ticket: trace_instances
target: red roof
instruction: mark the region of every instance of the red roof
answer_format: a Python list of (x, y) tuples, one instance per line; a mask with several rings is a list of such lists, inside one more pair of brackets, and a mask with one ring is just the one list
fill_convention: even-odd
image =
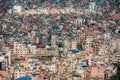
[(120, 13), (119, 13), (114, 16), (113, 17), (114, 20), (120, 20)]
[(35, 72), (38, 73), (36, 72), (40, 72), (40, 70), (36, 70)]
[(25, 59), (27, 57), (25, 56), (20, 56), (21, 59)]
[(36, 44), (37, 47), (45, 47), (47, 45), (43, 44)]

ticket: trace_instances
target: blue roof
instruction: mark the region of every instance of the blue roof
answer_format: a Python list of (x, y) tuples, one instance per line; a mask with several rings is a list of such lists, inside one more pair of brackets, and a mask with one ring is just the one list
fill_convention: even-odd
[(32, 75), (33, 77), (38, 76), (38, 74), (33, 73)]
[(83, 63), (79, 63), (78, 66), (81, 67), (87, 67), (87, 64)]
[(80, 51), (77, 49), (73, 49), (71, 50), (67, 50), (73, 53), (78, 53)]
[(36, 70), (36, 66), (35, 68), (34, 66), (32, 70)]
[(22, 77), (21, 77), (16, 80), (32, 80), (30, 77), (26, 76)]
[(78, 77), (81, 75), (75, 73), (71, 76)]
[(82, 59), (81, 63), (82, 62), (86, 62), (87, 60), (86, 59)]
[(65, 39), (61, 37), (59, 37), (58, 40), (64, 41)]
[(45, 48), (49, 51), (53, 49), (50, 48)]
[(36, 57), (34, 56), (32, 56), (31, 59), (36, 59)]

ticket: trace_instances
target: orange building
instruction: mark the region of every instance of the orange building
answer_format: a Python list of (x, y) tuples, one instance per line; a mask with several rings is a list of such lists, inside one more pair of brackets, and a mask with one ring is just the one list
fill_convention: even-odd
[(91, 69), (91, 77), (92, 79), (97, 78), (102, 79), (100, 80), (104, 80), (104, 68), (101, 66), (92, 66)]

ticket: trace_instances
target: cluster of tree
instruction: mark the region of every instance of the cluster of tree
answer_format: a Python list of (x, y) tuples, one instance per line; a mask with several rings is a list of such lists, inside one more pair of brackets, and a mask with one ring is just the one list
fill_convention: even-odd
[(113, 65), (116, 67), (117, 67), (117, 74), (110, 77), (110, 80), (120, 80), (120, 62), (117, 63)]

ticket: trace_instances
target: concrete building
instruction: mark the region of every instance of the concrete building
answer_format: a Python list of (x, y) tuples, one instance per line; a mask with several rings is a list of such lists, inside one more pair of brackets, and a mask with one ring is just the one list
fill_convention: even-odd
[(28, 50), (34, 54), (36, 54), (36, 49), (37, 49), (35, 45), (28, 44)]
[(118, 63), (119, 61), (120, 63), (120, 55), (116, 55), (115, 57)]
[(115, 67), (111, 65), (107, 67), (105, 73), (105, 79), (109, 79), (111, 76), (116, 75), (117, 72), (117, 68), (113, 68)]
[[(42, 44), (47, 44), (48, 40), (47, 36), (43, 36), (42, 39)], [(54, 39), (54, 37), (51, 38)]]
[(9, 66), (13, 63), (11, 61), (12, 57), (12, 53), (11, 49), (7, 48), (6, 50), (6, 54), (8, 57), (8, 66)]
[(64, 42), (64, 51), (70, 50), (70, 43), (69, 39), (65, 39), (67, 40), (64, 40), (63, 44)]
[(51, 38), (51, 47), (56, 47), (57, 45), (57, 41), (56, 43), (57, 37), (56, 35), (52, 35)]
[(104, 80), (104, 68), (101, 66), (95, 66), (91, 67), (91, 69), (90, 80), (94, 80), (96, 78), (100, 80)]
[(5, 70), (7, 66), (6, 67), (7, 63), (6, 60), (3, 55), (2, 57), (1, 55), (0, 60), (0, 68), (1, 70)]
[(13, 50), (15, 55), (16, 53), (19, 57), (24, 56), (28, 53), (28, 49), (21, 43), (14, 42), (14, 49)]
[(15, 80), (18, 78), (25, 76), (26, 76), (25, 71), (17, 69), (15, 70), (14, 71), (14, 76)]
[(89, 2), (89, 9), (92, 10), (97, 10), (97, 6), (95, 2), (91, 2), (90, 4)]
[(76, 49), (77, 47), (77, 42), (75, 41), (71, 41), (71, 49)]
[(0, 71), (0, 80), (10, 80), (10, 76), (7, 71)]
[(32, 36), (32, 37), (29, 38), (30, 42), (32, 43), (36, 43), (37, 39), (37, 38)]
[(93, 52), (93, 46), (92, 48), (93, 42), (93, 37), (92, 36), (88, 36), (86, 39), (85, 50), (88, 51)]

